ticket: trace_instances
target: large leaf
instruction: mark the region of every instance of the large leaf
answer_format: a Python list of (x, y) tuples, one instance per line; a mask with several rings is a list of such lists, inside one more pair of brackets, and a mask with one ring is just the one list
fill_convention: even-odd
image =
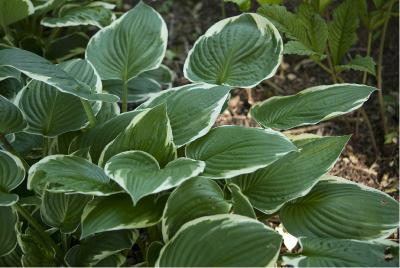
[(26, 126), (27, 124), (20, 109), (10, 101), (4, 97), (0, 95), (0, 134), (7, 134), (17, 132), (23, 130)]
[(15, 230), (15, 226), (17, 221), (17, 217), (16, 213), (14, 213), (11, 207), (6, 207), (0, 206), (0, 242), (1, 240), (0, 249), (0, 257), (8, 254), (12, 252), (13, 251), (17, 244), (17, 239)]
[(326, 176), (325, 179), (320, 181), (312, 190), (309, 194), (286, 204), (280, 211), (280, 218), (288, 232), (296, 236), (301, 236), (327, 238), (366, 239), (385, 238), (395, 231), (398, 225), (399, 213), (399, 206), (398, 202), (383, 192), (333, 176)]
[(115, 231), (107, 232), (95, 235), (82, 240), (80, 244), (72, 247), (66, 254), (65, 259), (68, 265), (72, 267), (92, 267), (98, 264), (102, 260), (108, 257), (125, 249), (130, 249), (133, 245), (138, 237), (138, 233), (132, 230), (121, 230)]
[(236, 215), (222, 214), (221, 215), (207, 216), (196, 219), (185, 224), (172, 239), (164, 246), (156, 263), (156, 266), (165, 267), (244, 267), (259, 267), (274, 266), (279, 253), (281, 242), (281, 236), (262, 223), (246, 217)]
[(153, 196), (146, 197), (133, 207), (132, 205), (132, 201), (129, 195), (125, 194), (117, 194), (105, 197), (98, 197), (88, 203), (84, 210), (81, 221), (82, 227), (82, 238), (86, 237), (92, 234), (108, 231), (141, 228), (145, 228), (156, 224), (160, 221), (164, 207), (165, 201), (163, 198), (156, 198)]
[(172, 192), (167, 201), (162, 220), (162, 232), (164, 241), (167, 241), (175, 235), (175, 234), (180, 228), (185, 223), (200, 217), (219, 214), (228, 214), (231, 206), (224, 198), (223, 193), (217, 183), (209, 179), (201, 178), (193, 178), (183, 183), (176, 189)]
[(78, 227), (80, 223), (82, 213), (86, 203), (92, 199), (92, 197), (87, 195), (77, 194), (54, 193), (52, 192), (44, 191), (42, 197), (41, 196), (42, 202), (40, 209), (41, 215), (44, 222), (49, 225), (58, 229), (63, 233), (73, 233)]
[(376, 73), (375, 66), (376, 65), (372, 57), (368, 56), (363, 57), (359, 55), (356, 55), (354, 59), (344, 65), (340, 65), (336, 66), (337, 71), (349, 70), (351, 69), (355, 70), (369, 73), (375, 76)]
[[(97, 92), (96, 89), (79, 81), (62, 69), (43, 58), (33, 53), (16, 48), (5, 49), (0, 50), (0, 66), (8, 66), (20, 71), (31, 78), (45, 83), (65, 93), (71, 94), (90, 101), (97, 101), (97, 100), (110, 102), (114, 102), (119, 99), (115, 96)], [(88, 75), (94, 75), (94, 68), (90, 72), (89, 67), (79, 65), (83, 68), (81, 71)]]
[(236, 184), (230, 183), (228, 186), (231, 192), (233, 208), (233, 213), (251, 218), (257, 219), (256, 215), (252, 206), (248, 198), (243, 194), (241, 190)]
[(167, 113), (170, 120), (174, 142), (179, 147), (184, 145), (206, 134), (211, 128), (215, 122), (224, 104), (228, 97), (230, 88), (221, 86), (215, 86), (204, 84), (192, 84), (174, 88), (163, 91), (150, 99), (137, 109), (150, 108), (166, 102), (167, 108)]
[[(282, 257), (285, 265), (291, 265), (295, 267), (399, 267), (398, 250), (398, 244), (394, 243), (382, 242), (375, 242), (340, 239), (301, 238), (299, 240), (301, 247), (300, 253), (285, 255)], [(393, 256), (390, 258), (390, 253)]]
[(185, 181), (200, 174), (204, 169), (205, 164), (201, 161), (197, 161), (186, 158), (179, 158), (167, 164), (167, 165), (161, 169), (156, 159), (146, 152), (140, 151), (127, 151), (113, 156), (106, 164), (104, 169), (107, 175), (129, 193), (133, 201), (134, 205), (141, 199), (146, 196), (176, 187)]
[(270, 98), (261, 103), (254, 106), (251, 110), (252, 117), (262, 126), (268, 128), (287, 129), (304, 125), (316, 124), (322, 121), (348, 113), (357, 109), (365, 102), (376, 89), (365, 85), (349, 84), (337, 84), (333, 85), (312, 87), (290, 96), (278, 96)]
[(142, 73), (139, 76), (143, 78), (152, 79), (156, 81), (158, 83), (162, 85), (170, 88), (174, 79), (174, 73), (168, 66), (161, 64), (157, 69), (153, 69)]
[(24, 132), (20, 132), (13, 134), (15, 138), (11, 143), (11, 144), (15, 150), (26, 158), (31, 158), (35, 159), (40, 158), (43, 156), (43, 149), (42, 151), (43, 143), (44, 138), (40, 135), (37, 135)]
[(29, 171), (28, 180), (28, 189), (33, 190), (40, 191), (48, 184), (50, 183), (49, 190), (53, 192), (80, 193), (90, 195), (109, 195), (120, 191), (120, 189), (114, 182), (110, 180), (101, 168), (80, 157), (71, 155), (52, 155), (44, 158), (32, 166)]
[(254, 171), (267, 166), (290, 152), (297, 149), (285, 136), (278, 132), (271, 130), (266, 130), (255, 128), (247, 128), (239, 126), (221, 126), (213, 129), (205, 136), (193, 142), (186, 147), (186, 155), (190, 158), (205, 161), (206, 167), (201, 176), (216, 179), (229, 178)]
[(5, 80), (9, 78), (13, 78), (17, 80), (20, 80), (21, 76), (21, 73), (13, 68), (5, 66), (6, 67), (0, 67), (0, 81), (1, 81)]
[(45, 58), (52, 60), (65, 60), (77, 55), (84, 54), (86, 46), (89, 40), (89, 38), (85, 33), (81, 32), (75, 32), (70, 34), (66, 34), (58, 38), (53, 40), (49, 43), (48, 47), (45, 52)]
[(206, 33), (197, 40), (194, 46), (191, 50), (185, 62), (184, 71), (185, 77), (192, 81), (205, 82), (210, 84), (225, 85), (233, 87), (254, 87), (262, 81), (271, 77), (274, 75), (281, 61), (283, 46), (281, 37), (275, 27), (266, 19), (259, 15), (251, 13), (247, 13), (238, 16), (225, 19), (218, 22), (208, 29)]
[(346, 0), (336, 8), (333, 13), (333, 20), (329, 23), (328, 28), (329, 32), (328, 39), (329, 46), (331, 53), (333, 64), (336, 65), (340, 64), (343, 57), (352, 46), (356, 43), (357, 39), (357, 29), (359, 25), (358, 12), (356, 4), (354, 4), (358, 1), (350, 0)]
[(118, 135), (113, 141), (109, 143), (102, 153), (99, 160), (99, 165), (104, 166), (105, 162), (113, 156), (121, 152), (132, 150), (137, 150), (144, 151), (152, 155), (162, 167), (176, 158), (177, 153), (176, 148), (173, 142), (172, 132), (165, 104), (161, 104), (151, 109), (145, 110), (133, 118), (130, 123), (123, 132)]
[(23, 182), (25, 175), (25, 169), (23, 164), (19, 158), (5, 151), (0, 150), (0, 206), (10, 206), (18, 201), (18, 196), (15, 194), (9, 192), (16, 188)]
[(19, 247), (15, 247), (13, 251), (10, 253), (2, 257), (0, 257), (0, 266), (3, 267), (22, 267), (21, 259), (22, 253)]
[(46, 17), (41, 20), (41, 25), (48, 27), (65, 27), (87, 25), (91, 25), (96, 26), (100, 28), (104, 27), (110, 24), (114, 20), (115, 16), (111, 10), (96, 2), (83, 6), (73, 7), (63, 12), (60, 17)]
[(103, 80), (109, 80), (118, 79), (125, 82), (145, 71), (157, 68), (160, 64), (165, 54), (167, 42), (167, 28), (165, 22), (157, 12), (149, 6), (141, 2), (137, 6), (103, 29), (91, 38), (86, 51), (86, 57), (93, 64)]
[(264, 213), (272, 214), (280, 208), (287, 202), (296, 198), (306, 195), (317, 182), (317, 180), (331, 169), (342, 151), (349, 138), (347, 135), (340, 137), (323, 137), (312, 140), (302, 145), (298, 145), (300, 152), (293, 152), (287, 155), (265, 168), (256, 171), (252, 173), (239, 176), (232, 179), (233, 182), (240, 186), (243, 192), (250, 200), (253, 206)]
[(30, 0), (0, 0), (0, 24), (4, 27), (27, 17), (34, 12), (34, 7), (31, 2)]

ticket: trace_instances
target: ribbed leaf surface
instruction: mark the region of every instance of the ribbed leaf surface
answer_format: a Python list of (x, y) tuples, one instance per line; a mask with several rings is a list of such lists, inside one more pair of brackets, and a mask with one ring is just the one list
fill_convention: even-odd
[(22, 113), (20, 109), (10, 101), (4, 97), (0, 95), (0, 132), (1, 134), (5, 134), (14, 133), (23, 130), (26, 126), (27, 124)]
[(17, 222), (17, 217), (16, 213), (14, 213), (11, 207), (8, 207), (0, 206), (0, 242), (1, 240), (0, 247), (0, 257), (8, 254), (12, 252), (16, 246), (17, 245), (17, 241), (15, 229), (15, 226)]
[(194, 82), (205, 82), (210, 84), (223, 85), (234, 87), (254, 87), (262, 81), (269, 78), (274, 75), (280, 63), (283, 49), (282, 40), (276, 28), (265, 18), (257, 14), (251, 13), (247, 13), (238, 16), (225, 19), (218, 22), (208, 29), (206, 33), (197, 40), (194, 46), (191, 50), (185, 62), (184, 71), (185, 77)]
[(233, 208), (233, 213), (251, 218), (257, 219), (256, 215), (252, 206), (252, 205), (249, 200), (242, 192), (240, 188), (236, 185), (232, 183), (231, 182), (228, 186), (231, 192)]
[(20, 159), (12, 154), (5, 151), (0, 150), (0, 206), (8, 206), (13, 204), (18, 201), (18, 197), (16, 194), (8, 193), (17, 187), (23, 182), (25, 175), (25, 169)]

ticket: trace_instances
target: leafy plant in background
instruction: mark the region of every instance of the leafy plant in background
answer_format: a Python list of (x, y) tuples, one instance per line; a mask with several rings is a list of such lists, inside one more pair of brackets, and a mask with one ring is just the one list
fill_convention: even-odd
[[(3, 148), (0, 153), (0, 266), (121, 266), (130, 265), (161, 266), (267, 266), (292, 264), (298, 266), (398, 266), (398, 245), (387, 238), (397, 229), (399, 203), (383, 192), (336, 177), (327, 175), (351, 136), (324, 137), (313, 135), (287, 136), (281, 131), (302, 125), (314, 124), (353, 111), (361, 106), (376, 89), (370, 86), (343, 83), (306, 89), (295, 95), (271, 98), (254, 106), (250, 112), (261, 127), (223, 126), (212, 128), (233, 88), (250, 88), (273, 76), (281, 61), (283, 48), (282, 39), (274, 25), (260, 15), (249, 13), (219, 21), (197, 40), (185, 61), (184, 74), (192, 83), (156, 93), (134, 110), (121, 113), (116, 103), (121, 95), (124, 110), (129, 99), (129, 84), (135, 79), (157, 76), (166, 49), (167, 31), (162, 17), (148, 5), (141, 3), (95, 34), (87, 46), (85, 59), (74, 59), (55, 64), (33, 53), (13, 47), (0, 50), (0, 69), (4, 80), (16, 79), (22, 85), (14, 88), (17, 96), (0, 96), (0, 137)], [(282, 235), (264, 221), (278, 215), (288, 233), (299, 238), (301, 248), (281, 255)], [(102, 90), (109, 83), (114, 83), (113, 91)]]

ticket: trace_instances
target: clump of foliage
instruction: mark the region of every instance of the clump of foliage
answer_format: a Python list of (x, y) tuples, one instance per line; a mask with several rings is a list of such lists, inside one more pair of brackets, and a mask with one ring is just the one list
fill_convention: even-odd
[[(1, 79), (18, 81), (9, 90), (15, 93), (0, 97), (0, 136), (3, 148), (0, 153), (0, 266), (123, 266), (130, 265), (163, 266), (272, 266), (276, 264), (302, 266), (398, 266), (398, 245), (387, 239), (397, 228), (399, 203), (383, 192), (337, 177), (327, 175), (351, 136), (322, 137), (314, 135), (287, 136), (281, 131), (303, 125), (314, 124), (353, 111), (361, 106), (376, 89), (368, 86), (346, 83), (313, 87), (291, 96), (273, 97), (252, 107), (251, 114), (261, 127), (223, 126), (212, 128), (234, 88), (251, 88), (274, 75), (281, 61), (284, 46), (280, 34), (271, 22), (258, 14), (249, 13), (219, 21), (196, 41), (185, 62), (184, 73), (190, 84), (142, 96), (146, 101), (132, 111), (127, 112), (127, 103), (141, 101), (129, 98), (134, 92), (129, 83), (140, 78), (150, 79), (159, 84), (168, 84), (164, 69), (160, 68), (166, 49), (168, 32), (163, 18), (147, 4), (140, 4), (96, 33), (89, 41), (84, 59), (74, 59), (55, 64), (31, 52), (12, 47), (0, 50)], [(287, 232), (299, 239), (300, 249), (280, 255), (283, 238), (276, 230), (264, 223), (277, 215)], [(120, 99), (122, 104), (122, 113), (116, 104)]]

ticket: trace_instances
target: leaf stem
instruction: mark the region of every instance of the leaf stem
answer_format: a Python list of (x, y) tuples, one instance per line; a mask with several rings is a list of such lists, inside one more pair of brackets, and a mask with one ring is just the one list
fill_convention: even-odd
[(331, 76), (334, 83), (337, 83), (337, 77), (335, 69), (332, 62), (331, 55), (329, 48), (328, 46), (328, 49), (326, 51), (327, 55), (327, 59), (329, 66), (329, 67), (331, 71)]
[(35, 229), (37, 233), (42, 239), (45, 244), (55, 250), (56, 256), (57, 261), (64, 265), (65, 265), (63, 258), (64, 254), (64, 253), (53, 240), (45, 231), (41, 225), (36, 221), (26, 209), (21, 206), (17, 204), (14, 204), (13, 207), (18, 213), (20, 215), (27, 221), (29, 225)]
[(127, 102), (128, 96), (128, 84), (126, 79), (123, 80), (122, 93), (122, 113), (127, 112), (128, 104), (127, 106), (128, 100)]
[(93, 111), (88, 101), (86, 100), (81, 99), (82, 104), (86, 114), (89, 121), (89, 124), (92, 128), (96, 126), (96, 119)]

